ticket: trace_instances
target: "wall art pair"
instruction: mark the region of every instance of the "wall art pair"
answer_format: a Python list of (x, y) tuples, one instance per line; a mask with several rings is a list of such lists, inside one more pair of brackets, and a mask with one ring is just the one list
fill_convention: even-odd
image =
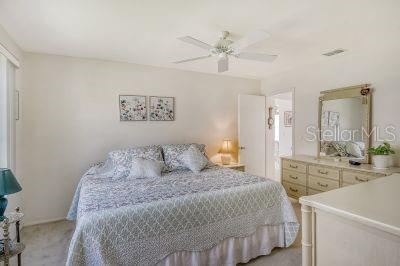
[[(144, 121), (148, 120), (148, 112), (150, 121), (174, 121), (175, 117), (174, 102), (174, 97), (145, 96), (135, 95), (119, 95), (120, 121)], [(147, 105), (147, 98), (149, 98), (149, 105)]]

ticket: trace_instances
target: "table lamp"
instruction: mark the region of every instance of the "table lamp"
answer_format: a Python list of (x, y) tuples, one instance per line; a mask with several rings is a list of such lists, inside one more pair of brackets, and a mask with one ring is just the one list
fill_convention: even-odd
[(22, 189), (20, 185), (13, 174), (11, 170), (6, 168), (0, 168), (0, 220), (3, 220), (4, 216), (4, 213), (7, 207), (8, 201), (6, 197), (3, 196), (11, 194), (21, 191)]
[(231, 155), (233, 151), (232, 146), (232, 141), (230, 140), (223, 140), (222, 146), (219, 152), (221, 155), (221, 161), (223, 165), (229, 165), (231, 161)]

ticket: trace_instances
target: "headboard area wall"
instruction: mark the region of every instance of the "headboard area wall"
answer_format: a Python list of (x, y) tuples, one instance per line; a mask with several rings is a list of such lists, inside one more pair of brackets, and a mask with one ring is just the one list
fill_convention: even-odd
[[(139, 145), (196, 142), (207, 144), (208, 154), (215, 154), (225, 138), (237, 140), (237, 94), (259, 94), (260, 82), (256, 80), (236, 78), (226, 76), (206, 74), (131, 64), (27, 53), (24, 57), (23, 92), (21, 96), (21, 115), (24, 121), (19, 152), (21, 158), (20, 162), (25, 183), (24, 190), (26, 198), (35, 198), (35, 201), (26, 201), (26, 223), (64, 218), (66, 214), (75, 188), (81, 176), (90, 164), (104, 159), (108, 151), (118, 148)], [(175, 97), (175, 121), (120, 121), (119, 104), (119, 95), (135, 95)]]

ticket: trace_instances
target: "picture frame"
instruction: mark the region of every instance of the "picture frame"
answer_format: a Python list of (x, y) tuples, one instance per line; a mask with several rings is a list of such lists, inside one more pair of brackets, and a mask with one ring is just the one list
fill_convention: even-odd
[(284, 126), (287, 127), (292, 127), (293, 123), (293, 112), (291, 111), (284, 111)]
[(339, 112), (335, 112), (331, 111), (329, 113), (329, 127), (334, 127), (339, 126), (340, 113)]
[(173, 97), (157, 96), (150, 96), (149, 99), (149, 113), (150, 121), (174, 121), (175, 119), (175, 98)]
[(120, 121), (147, 121), (147, 96), (137, 95), (119, 95), (119, 109)]

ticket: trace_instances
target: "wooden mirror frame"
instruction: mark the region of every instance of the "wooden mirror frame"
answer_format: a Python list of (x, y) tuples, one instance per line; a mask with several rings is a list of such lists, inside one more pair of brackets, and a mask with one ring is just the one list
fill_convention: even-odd
[[(333, 159), (332, 157), (324, 156), (320, 156), (321, 144), (321, 136), (322, 132), (321, 130), (322, 126), (321, 125), (322, 105), (323, 101), (339, 99), (352, 98), (357, 98), (362, 97), (363, 115), (362, 128), (363, 126), (362, 134), (362, 138), (365, 145), (365, 155), (363, 159), (356, 159), (361, 163), (370, 163), (370, 157), (368, 151), (371, 142), (370, 138), (371, 124), (371, 111), (372, 89), (370, 88), (370, 84), (364, 84), (360, 85), (341, 88), (330, 90), (322, 91), (319, 99), (318, 122), (318, 133), (317, 158), (328, 158)], [(346, 160), (352, 159), (349, 157), (340, 157)]]

